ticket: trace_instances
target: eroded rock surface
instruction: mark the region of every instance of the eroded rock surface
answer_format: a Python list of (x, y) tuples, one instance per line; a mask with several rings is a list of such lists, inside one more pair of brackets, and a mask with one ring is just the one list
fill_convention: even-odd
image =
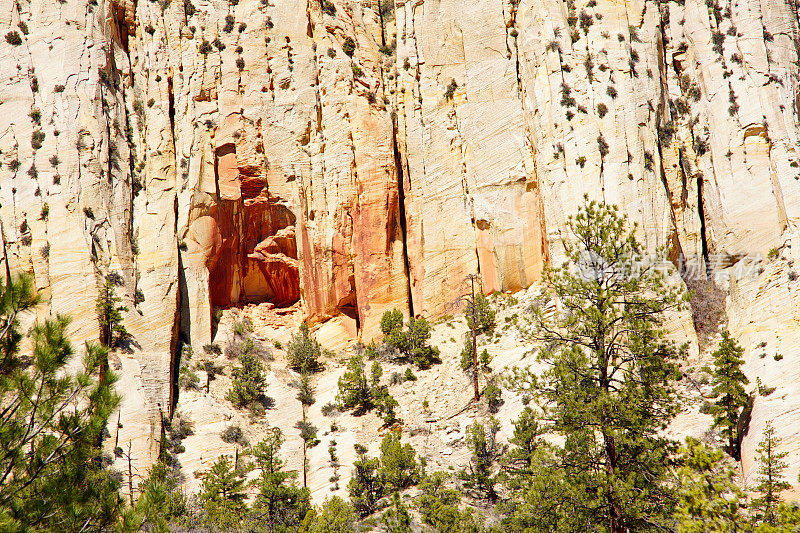
[(616, 204), (636, 223), (649, 249), (666, 245), (676, 263), (680, 255), (704, 258), (696, 276), (714, 275), (734, 267), (745, 256), (780, 249), (780, 256), (737, 281), (725, 282), (728, 324), (747, 348), (749, 378), (777, 388), (773, 395), (757, 399), (744, 449), (745, 476), (752, 476), (753, 453), (766, 420), (773, 420), (791, 454), (789, 479), (800, 469), (800, 443), (790, 421), (800, 394), (795, 364), (800, 356), (795, 260), (800, 199), (798, 20), (791, 0), (745, 0), (729, 5), (713, 1), (600, 3), (569, 0), (334, 0), (325, 14), (317, 0), (91, 0), (0, 0), (0, 33), (18, 33), (22, 44), (3, 41), (0, 50), (0, 215), (6, 263), (11, 270), (32, 272), (45, 300), (39, 314), (70, 313), (75, 340), (97, 339), (94, 303), (103, 275), (117, 271), (125, 282), (119, 291), (130, 310), (125, 323), (136, 341), (119, 361), (124, 396), (119, 439), (136, 441), (134, 453), (145, 462), (154, 457), (162, 418), (173, 410), (176, 355), (181, 342), (199, 349), (212, 342), (218, 309), (268, 303), (281, 308), (298, 304), (329, 346), (343, 346), (349, 338), (375, 339), (381, 314), (389, 308), (432, 318), (450, 313), (468, 274), (480, 272), (484, 291), (520, 291), (538, 280), (546, 264), (561, 261), (565, 221), (586, 196)]

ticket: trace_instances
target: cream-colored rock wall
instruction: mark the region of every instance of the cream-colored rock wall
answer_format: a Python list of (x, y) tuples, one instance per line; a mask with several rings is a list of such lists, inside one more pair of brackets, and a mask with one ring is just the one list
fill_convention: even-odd
[[(350, 335), (367, 341), (379, 335), (379, 317), (388, 309), (432, 317), (453, 313), (451, 303), (466, 290), (465, 276), (480, 271), (485, 292), (523, 289), (540, 278), (544, 265), (562, 260), (565, 221), (586, 196), (615, 204), (636, 223), (649, 249), (668, 245), (673, 257), (708, 255), (711, 275), (747, 254), (762, 254), (778, 246), (788, 255), (797, 229), (800, 176), (798, 148), (798, 20), (790, 0), (743, 1), (727, 6), (712, 1), (599, 3), (593, 0), (394, 0), (332, 0), (333, 10), (314, 0), (90, 0), (0, 0), (0, 35), (17, 31), (22, 44), (0, 41), (0, 216), (6, 264), (11, 270), (32, 272), (45, 301), (38, 314), (70, 313), (75, 341), (98, 338), (94, 306), (98, 285), (110, 271), (123, 276), (118, 292), (129, 308), (125, 322), (135, 342), (118, 358), (124, 396), (118, 442), (131, 441), (142, 469), (153, 457), (162, 414), (172, 411), (175, 356), (180, 341), (200, 349), (213, 340), (218, 308), (266, 300), (282, 306), (300, 300), (305, 314), (331, 346), (343, 346)], [(745, 475), (751, 475), (753, 452), (766, 419), (790, 420), (796, 393), (788, 367), (795, 351), (794, 286), (787, 255), (752, 278), (727, 285), (729, 327), (748, 344), (774, 341), (784, 360), (759, 359), (748, 346), (748, 373), (778, 387), (774, 395), (756, 400), (752, 429), (745, 441)], [(786, 432), (785, 449), (797, 450), (796, 436)]]

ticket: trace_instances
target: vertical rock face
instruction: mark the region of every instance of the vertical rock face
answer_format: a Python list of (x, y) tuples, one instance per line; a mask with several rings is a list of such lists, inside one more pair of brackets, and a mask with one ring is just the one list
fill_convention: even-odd
[[(790, 274), (800, 203), (798, 16), (791, 0), (745, 1), (729, 5), (712, 1), (600, 3), (569, 0), (335, 0), (331, 2), (258, 0), (0, 0), (0, 26), (8, 35), (0, 48), (0, 213), (6, 264), (11, 270), (32, 272), (46, 303), (40, 314), (69, 313), (76, 340), (98, 338), (93, 302), (103, 276), (116, 271), (125, 281), (118, 291), (130, 309), (125, 321), (136, 342), (118, 360), (125, 395), (120, 432), (137, 439), (140, 453), (153, 453), (161, 416), (170, 412), (177, 341), (200, 346), (211, 343), (214, 309), (268, 300), (281, 307), (299, 301), (314, 324), (337, 316), (367, 341), (378, 334), (380, 315), (393, 307), (420, 316), (441, 316), (465, 289), (464, 277), (480, 271), (485, 292), (519, 290), (536, 281), (547, 263), (560, 261), (566, 218), (586, 196), (616, 204), (637, 224), (649, 249), (667, 246), (676, 262), (679, 255), (704, 257), (702, 274), (723, 271), (745, 256), (780, 248), (780, 260), (750, 280), (727, 284), (729, 325), (745, 339), (776, 339), (789, 366), (798, 358), (797, 323), (789, 314), (798, 290)], [(754, 359), (759, 351), (749, 346), (751, 375), (798, 398), (797, 384)], [(755, 402), (755, 424), (790, 412), (772, 399)], [(754, 431), (744, 441), (750, 458), (759, 434)]]

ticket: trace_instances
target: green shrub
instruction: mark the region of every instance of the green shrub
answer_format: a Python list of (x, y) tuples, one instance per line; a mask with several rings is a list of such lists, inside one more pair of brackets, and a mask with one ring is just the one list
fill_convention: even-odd
[(337, 404), (346, 410), (354, 409), (357, 415), (365, 413), (372, 409), (374, 406), (369, 382), (366, 376), (364, 358), (359, 355), (353, 355), (348, 362), (347, 369), (338, 382), (338, 393), (336, 398)]
[(299, 331), (293, 335), (287, 346), (287, 354), (290, 368), (298, 372), (309, 372), (313, 373), (322, 371), (325, 367), (320, 360), (322, 356), (322, 349), (318, 341), (311, 337), (309, 327), (304, 321), (300, 326)]
[(353, 56), (356, 48), (356, 44), (352, 37), (347, 36), (342, 44), (342, 48), (345, 54), (351, 57)]
[[(473, 365), (474, 356), (472, 340), (471, 336), (467, 333), (464, 346), (461, 353), (461, 358), (460, 365), (463, 371), (467, 371), (471, 370)], [(490, 363), (491, 361), (491, 357), (485, 348), (481, 353), (478, 354), (478, 361), (480, 370), (487, 372), (491, 371)]]
[(406, 368), (404, 376), (404, 380), (407, 381), (415, 381), (418, 379), (417, 378), (413, 373), (411, 369), (412, 368)]
[(484, 397), (490, 412), (494, 414), (498, 412), (500, 406), (504, 403), (502, 399), (502, 390), (494, 383), (490, 381), (484, 392)]
[(219, 435), (224, 442), (232, 444), (238, 444), (243, 447), (247, 447), (249, 444), (248, 440), (245, 436), (243, 431), (240, 426), (236, 425), (230, 425)]
[[(475, 307), (476, 329), (476, 334), (489, 334), (494, 331), (496, 324), (496, 314), (488, 298), (482, 293), (475, 294)], [(469, 329), (472, 329), (472, 324), (473, 316), (471, 302), (465, 310), (465, 315)]]
[(252, 321), (246, 317), (240, 320), (237, 320), (233, 323), (232, 330), (236, 337), (246, 337), (250, 333), (254, 332), (254, 327)]
[(264, 371), (263, 364), (252, 350), (244, 350), (239, 356), (240, 366), (233, 369), (232, 374), (233, 378), (230, 390), (226, 393), (226, 398), (239, 408), (249, 407), (253, 407), (256, 402), (262, 398), (266, 382)]
[(187, 344), (182, 347), (179, 359), (179, 387), (182, 389), (196, 389), (199, 382), (199, 379), (195, 373), (191, 371), (191, 361), (194, 354), (193, 348)]
[(398, 421), (395, 410), (399, 403), (389, 394), (387, 386), (379, 384), (383, 372), (378, 361), (373, 362), (370, 379), (367, 378), (363, 356), (356, 354), (348, 360), (347, 370), (339, 380), (338, 385), (339, 391), (336, 398), (338, 405), (345, 410), (353, 410), (356, 417), (375, 409), (382, 418), (385, 426), (389, 426)]
[(421, 369), (426, 369), (440, 362), (438, 348), (430, 346), (428, 342), (430, 337), (431, 327), (425, 318), (420, 319), (410, 318), (406, 325), (408, 329), (402, 330), (402, 314), (398, 309), (384, 313), (381, 320), (381, 330), (384, 335), (384, 343), (399, 351), (403, 357), (414, 362)]

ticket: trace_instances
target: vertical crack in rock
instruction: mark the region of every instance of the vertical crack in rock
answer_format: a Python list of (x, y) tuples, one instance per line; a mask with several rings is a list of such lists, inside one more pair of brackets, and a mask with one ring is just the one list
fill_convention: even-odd
[(413, 302), (411, 286), (411, 273), (407, 242), (407, 226), (405, 202), (405, 176), (397, 140), (397, 129), (396, 118), (393, 118), (392, 123), (393, 130), (392, 136), (395, 164), (397, 175), (398, 192), (399, 214), (399, 224), (400, 236), (402, 240), (402, 250), (404, 265), (404, 271), (406, 278), (408, 294), (408, 307), (410, 316), (415, 316)]
[(708, 271), (709, 265), (709, 250), (707, 236), (707, 228), (703, 198), (704, 178), (701, 174), (697, 176), (697, 197), (698, 213), (700, 224), (700, 229), (701, 247), (703, 259), (707, 275), (712, 273)]
[[(169, 370), (169, 395), (168, 416), (171, 417), (177, 404), (179, 392), (178, 385), (180, 359), (180, 355), (182, 344), (179, 339), (181, 328), (181, 315), (185, 299), (183, 294), (186, 290), (185, 274), (182, 265), (180, 248), (177, 250), (178, 264), (178, 289), (176, 292), (176, 304), (174, 321), (173, 322), (170, 343), (170, 348), (171, 358)], [(179, 207), (177, 195), (174, 199), (174, 234), (178, 235), (178, 221)]]

